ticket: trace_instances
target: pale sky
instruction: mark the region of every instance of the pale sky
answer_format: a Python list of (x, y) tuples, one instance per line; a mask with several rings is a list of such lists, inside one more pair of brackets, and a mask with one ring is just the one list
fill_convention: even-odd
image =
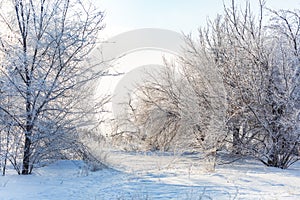
[[(218, 13), (223, 13), (223, 1), (229, 7), (231, 0), (95, 0), (102, 10), (103, 8), (106, 13), (105, 24), (106, 22), (106, 29), (104, 32), (106, 36), (111, 35), (115, 35), (127, 31), (140, 28), (160, 28), (169, 29), (174, 31), (188, 33), (197, 30), (198, 27), (206, 24), (207, 17), (213, 20)], [(266, 0), (267, 6), (273, 9), (300, 9), (300, 0)], [(257, 4), (258, 0), (250, 0), (251, 4), (253, 4), (255, 11), (255, 4)], [(235, 0), (241, 5), (246, 0)]]

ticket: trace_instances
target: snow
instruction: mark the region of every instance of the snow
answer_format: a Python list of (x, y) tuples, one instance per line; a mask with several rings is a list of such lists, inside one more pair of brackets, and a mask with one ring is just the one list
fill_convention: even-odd
[(41, 200), (82, 199), (98, 200), (119, 199), (185, 199), (190, 200), (203, 198), (201, 199), (300, 199), (300, 163), (296, 163), (290, 169), (284, 170), (266, 167), (256, 161), (248, 160), (241, 160), (232, 164), (217, 166), (216, 171), (212, 172), (207, 171), (197, 154), (181, 154), (176, 155), (159, 153), (128, 153), (116, 151), (110, 151), (106, 159), (109, 168), (94, 172), (90, 172), (82, 161), (59, 161), (46, 167), (40, 168), (35, 170), (33, 175), (25, 176), (16, 175), (12, 170), (9, 170), (7, 175), (0, 178), (0, 200), (29, 200), (37, 199)]

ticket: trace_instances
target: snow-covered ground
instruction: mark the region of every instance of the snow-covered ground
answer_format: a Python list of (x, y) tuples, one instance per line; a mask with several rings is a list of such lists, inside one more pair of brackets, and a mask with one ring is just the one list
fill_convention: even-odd
[(0, 200), (69, 200), (88, 199), (86, 200), (131, 199), (137, 200), (144, 199), (185, 199), (189, 200), (200, 199), (293, 199), (300, 199), (300, 163), (297, 163), (287, 170), (265, 167), (255, 161), (241, 160), (233, 164), (224, 165), (218, 166), (215, 172), (207, 172), (203, 164), (195, 154), (174, 156), (166, 154), (138, 153), (110, 152), (107, 157), (107, 163), (111, 168), (105, 169), (95, 172), (88, 171), (86, 166), (80, 161), (60, 161), (43, 168), (36, 169), (33, 175), (25, 176), (21, 176), (15, 175), (13, 171), (9, 171), (8, 175), (0, 178)]

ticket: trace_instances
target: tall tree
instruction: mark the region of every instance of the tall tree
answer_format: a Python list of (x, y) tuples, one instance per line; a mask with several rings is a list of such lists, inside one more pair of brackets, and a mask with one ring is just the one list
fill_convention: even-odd
[(76, 138), (69, 133), (75, 133), (79, 126), (84, 124), (79, 119), (82, 113), (82, 106), (80, 102), (87, 93), (83, 88), (88, 81), (104, 73), (84, 63), (85, 57), (95, 45), (99, 31), (103, 30), (103, 13), (86, 1), (76, 0), (11, 0), (8, 5), (11, 11), (7, 13), (3, 9), (8, 9), (3, 7), (1, 12), (1, 25), (3, 31), (0, 36), (1, 68), (2, 97), (9, 99), (8, 103), (0, 103), (1, 116), (5, 116), (10, 125), (16, 130), (15, 135), (22, 138), (21, 146), (23, 150), (22, 155), (17, 155), (21, 158), (22, 174), (30, 174), (35, 161), (47, 155), (52, 155), (69, 148), (74, 144)]

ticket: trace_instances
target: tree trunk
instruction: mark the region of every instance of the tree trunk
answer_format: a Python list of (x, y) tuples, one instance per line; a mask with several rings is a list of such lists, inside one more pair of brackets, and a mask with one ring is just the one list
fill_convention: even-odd
[(29, 172), (30, 162), (30, 156), (31, 152), (30, 154), (31, 144), (31, 140), (28, 136), (28, 134), (25, 138), (24, 154), (23, 159), (23, 163), (22, 174), (24, 175), (28, 175), (30, 171)]
[(234, 127), (232, 131), (233, 139), (233, 153), (236, 154), (240, 154), (240, 145), (239, 130), (240, 132), (239, 128), (235, 127)]
[[(23, 162), (22, 173), (23, 175), (27, 175), (30, 174), (30, 169), (29, 171), (30, 165), (31, 146), (32, 141), (31, 140), (31, 139), (33, 127), (32, 122), (31, 102), (31, 94), (29, 89), (30, 87), (29, 83), (27, 86), (27, 94), (26, 105), (27, 119), (26, 123), (25, 142), (24, 149)], [(28, 78), (27, 78), (28, 80), (30, 79)]]

